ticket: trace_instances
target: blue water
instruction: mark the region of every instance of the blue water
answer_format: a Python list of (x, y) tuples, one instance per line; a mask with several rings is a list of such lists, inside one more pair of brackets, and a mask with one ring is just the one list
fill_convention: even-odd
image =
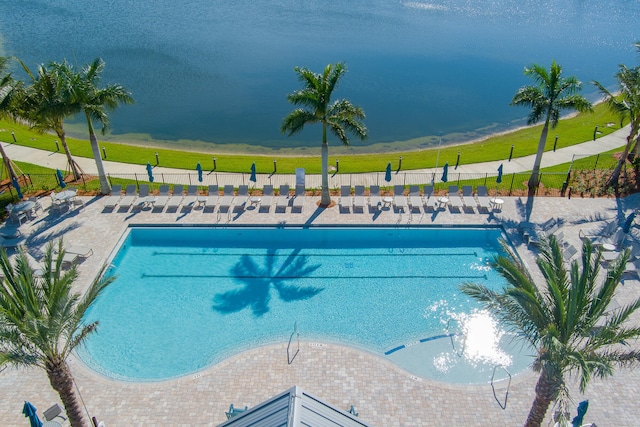
[[(497, 239), (502, 237), (500, 229), (281, 228), (133, 228), (113, 260), (116, 281), (107, 288), (87, 314), (87, 321), (99, 320), (99, 332), (89, 338), (86, 348), (79, 352), (83, 360), (100, 372), (116, 378), (135, 380), (161, 380), (198, 371), (238, 352), (264, 344), (288, 341), (296, 323), (302, 340), (337, 342), (363, 348), (381, 356), (392, 353), (391, 359), (414, 373), (454, 382), (487, 381), (487, 371), (477, 371), (481, 378), (474, 377), (475, 366), (465, 365), (452, 376), (401, 359), (411, 354), (406, 350), (390, 351), (412, 341), (449, 333), (458, 334), (461, 328), (448, 327), (449, 320), (473, 312), (478, 306), (458, 292), (458, 285), (466, 280), (497, 287), (505, 281), (485, 263), (501, 249)], [(448, 336), (432, 344), (451, 353), (451, 340)], [(519, 361), (519, 369), (526, 367)]]
[[(473, 136), (521, 124), (528, 111), (508, 105), (518, 87), (530, 82), (521, 74), (525, 66), (535, 62), (548, 66), (553, 59), (584, 82), (596, 80), (611, 86), (618, 64), (636, 65), (638, 58), (631, 44), (640, 39), (640, 3), (636, 0), (446, 0), (422, 1), (382, 0), (264, 0), (122, 1), (39, 0), (35, 1), (0, 2), (0, 53), (17, 56), (30, 65), (66, 58), (82, 66), (98, 56), (106, 60), (105, 82), (119, 82), (131, 90), (138, 104), (120, 108), (112, 116), (114, 134), (143, 133), (158, 139), (192, 139), (227, 144), (243, 143), (272, 147), (316, 146), (321, 132), (316, 125), (289, 139), (278, 132), (281, 119), (294, 108), (287, 103), (285, 95), (300, 87), (292, 68), (301, 65), (319, 71), (329, 62), (346, 61), (349, 71), (335, 95), (348, 98), (365, 109), (371, 136), (366, 144), (403, 140), (444, 133), (445, 141)], [(587, 85), (584, 93), (595, 97), (595, 87)], [(86, 134), (82, 125), (74, 131)]]

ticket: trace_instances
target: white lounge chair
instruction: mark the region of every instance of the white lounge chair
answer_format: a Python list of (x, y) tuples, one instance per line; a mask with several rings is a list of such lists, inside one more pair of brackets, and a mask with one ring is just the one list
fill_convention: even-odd
[(423, 201), (425, 208), (434, 209), (438, 208), (439, 204), (438, 198), (434, 196), (434, 190), (433, 185), (425, 185), (423, 189)]
[(374, 209), (379, 210), (381, 206), (381, 204), (380, 189), (378, 185), (371, 185), (370, 187), (369, 202), (370, 207)]
[(487, 186), (478, 186), (476, 195), (477, 205), (480, 209), (485, 209), (488, 211), (491, 206), (490, 200), (488, 196)]
[(129, 209), (138, 196), (135, 184), (131, 184), (126, 186), (125, 194), (124, 197), (120, 200), (118, 204), (120, 208), (124, 208)]
[(226, 210), (230, 209), (230, 208), (234, 201), (235, 196), (234, 187), (233, 185), (225, 185), (224, 187), (223, 194), (222, 198), (219, 199), (219, 203), (220, 209), (226, 209)]
[(353, 205), (353, 200), (351, 196), (351, 187), (347, 185), (342, 185), (341, 188), (339, 203), (340, 206), (342, 210), (342, 208), (346, 208), (350, 210)]
[(261, 198), (260, 204), (260, 208), (266, 208), (267, 212), (269, 210), (273, 200), (273, 186), (271, 185), (264, 185), (263, 190), (263, 194)]
[(462, 189), (462, 200), (465, 207), (465, 208), (472, 209), (476, 206), (476, 201), (473, 197), (473, 187), (471, 186), (463, 186)]
[(158, 209), (163, 210), (166, 205), (168, 201), (170, 196), (169, 193), (169, 186), (167, 185), (161, 185), (159, 188), (159, 192), (157, 196), (156, 195), (155, 200), (153, 204), (153, 209)]
[(450, 185), (448, 191), (448, 196), (450, 206), (459, 209), (461, 209), (463, 206), (462, 200), (459, 195), (458, 190), (458, 186), (456, 185)]
[(236, 198), (236, 206), (241, 206), (244, 210), (247, 206), (247, 204), (250, 200), (249, 192), (249, 188), (248, 185), (239, 185), (238, 190), (238, 194)]
[(279, 208), (285, 209), (289, 204), (290, 199), (289, 194), (289, 189), (290, 191), (289, 185), (280, 185), (279, 190), (279, 195), (276, 201), (276, 209), (281, 209)]
[(409, 188), (409, 203), (411, 207), (412, 210), (418, 209), (419, 210), (421, 205), (423, 205), (423, 202), (421, 197), (420, 196), (420, 189), (418, 185), (411, 185)]
[(208, 188), (208, 194), (207, 198), (205, 202), (205, 207), (214, 207), (218, 204), (219, 194), (218, 185), (209, 185)]
[(184, 190), (183, 185), (179, 184), (175, 184), (173, 188), (173, 194), (169, 199), (167, 203), (167, 209), (177, 209), (182, 202), (184, 195)]
[(296, 185), (295, 196), (293, 202), (293, 207), (294, 209), (298, 209), (301, 211), (303, 208), (306, 196), (305, 187), (304, 185)]
[(618, 227), (617, 221), (615, 219), (608, 222), (603, 226), (599, 228), (587, 229), (588, 230), (579, 229), (579, 237), (583, 240), (587, 239), (590, 240), (597, 239), (601, 239), (605, 237), (609, 237), (613, 235)]
[(136, 202), (136, 206), (138, 209), (142, 209), (148, 205), (149, 201), (149, 188), (147, 184), (140, 184), (139, 189), (138, 196)]
[(402, 209), (405, 213), (408, 208), (407, 200), (404, 194), (404, 185), (394, 185), (394, 191), (393, 202), (397, 209)]
[(569, 245), (568, 247), (564, 249), (563, 253), (563, 257), (566, 262), (569, 262), (574, 258), (578, 251), (577, 250), (573, 245)]
[(122, 197), (122, 186), (118, 184), (112, 186), (111, 192), (109, 196), (107, 196), (104, 203), (104, 207), (107, 208), (113, 209), (117, 205), (119, 201)]
[(364, 210), (366, 203), (364, 194), (365, 188), (363, 185), (356, 185), (355, 188), (354, 204), (354, 208), (362, 210)]
[(182, 199), (182, 204), (183, 208), (187, 207), (191, 210), (193, 208), (197, 200), (198, 194), (198, 186), (196, 185), (189, 185), (187, 188), (187, 193), (183, 200)]

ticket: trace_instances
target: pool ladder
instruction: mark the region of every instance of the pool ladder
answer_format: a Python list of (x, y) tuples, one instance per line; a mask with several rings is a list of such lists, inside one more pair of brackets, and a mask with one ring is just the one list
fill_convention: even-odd
[[(287, 351), (288, 365), (292, 364), (295, 358), (298, 354), (300, 350), (300, 338), (297, 321), (294, 324), (294, 330), (290, 337), (289, 342), (287, 347)], [(292, 342), (294, 338), (294, 336), (296, 336), (297, 342), (297, 348), (293, 354), (292, 356), (290, 350)]]
[[(505, 410), (507, 405), (508, 395), (510, 389), (511, 381), (512, 377), (509, 371), (502, 365), (495, 365), (493, 369), (491, 380), (491, 385), (494, 398), (500, 407)], [(494, 380), (497, 368), (500, 368), (506, 372), (508, 376), (507, 388), (505, 393), (504, 402), (500, 401), (497, 396), (494, 384)]]
[(457, 322), (457, 320), (452, 318), (450, 318), (447, 323), (447, 327), (446, 329), (449, 335), (450, 341), (454, 352), (458, 357), (462, 357), (464, 353), (464, 350), (466, 346), (466, 339), (463, 338), (462, 347), (458, 350), (455, 343), (454, 338), (456, 334), (451, 332), (450, 331), (451, 322), (453, 321)]

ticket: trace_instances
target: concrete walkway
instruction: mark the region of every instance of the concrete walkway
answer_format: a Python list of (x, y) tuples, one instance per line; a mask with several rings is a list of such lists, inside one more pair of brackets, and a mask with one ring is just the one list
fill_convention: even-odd
[[(629, 125), (613, 133), (594, 140), (544, 153), (542, 160), (542, 168), (571, 162), (575, 156), (583, 157), (593, 155), (624, 146), (629, 132)], [(66, 158), (63, 153), (34, 149), (2, 141), (3, 146), (7, 154), (12, 160), (26, 162), (55, 169), (65, 170), (67, 166)], [(503, 165), (503, 173), (508, 174), (529, 171), (533, 166), (535, 154), (518, 158), (513, 158), (510, 162), (506, 160), (461, 165), (455, 169), (455, 173), (466, 174), (497, 174), (498, 166)], [(146, 174), (146, 165), (137, 165), (108, 161), (104, 161), (104, 166), (107, 173), (115, 175), (122, 174)], [(86, 173), (96, 174), (97, 170), (93, 158), (75, 157), (76, 161)], [(158, 166), (153, 169), (154, 175), (167, 174), (195, 174), (195, 170), (174, 169)], [(295, 175), (278, 175), (284, 182), (295, 182)], [(436, 172), (436, 168), (405, 171), (403, 172), (425, 173)], [(310, 182), (316, 182), (312, 175), (308, 175)], [(220, 175), (249, 175), (247, 174), (225, 174)], [(375, 172), (368, 175), (379, 175)], [(449, 171), (453, 172), (453, 166)], [(550, 139), (547, 144), (551, 143)]]

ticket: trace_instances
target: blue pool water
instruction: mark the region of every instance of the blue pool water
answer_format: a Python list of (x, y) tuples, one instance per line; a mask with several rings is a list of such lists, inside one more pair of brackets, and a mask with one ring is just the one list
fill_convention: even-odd
[[(470, 281), (500, 288), (505, 282), (486, 262), (501, 250), (499, 239), (503, 236), (500, 228), (263, 228), (143, 227), (131, 229), (113, 260), (111, 271), (118, 278), (104, 292), (87, 314), (87, 321), (99, 320), (99, 330), (80, 352), (81, 358), (96, 370), (112, 377), (131, 380), (160, 380), (193, 373), (241, 351), (265, 344), (288, 341), (296, 324), (302, 341), (335, 342), (359, 347), (388, 358), (416, 375), (452, 382), (486, 382), (494, 365), (504, 364), (517, 371), (525, 368), (530, 359), (521, 357), (512, 358), (513, 344), (504, 336), (500, 346), (489, 350), (490, 355), (474, 355), (473, 339), (495, 326), (475, 303), (458, 292), (459, 283)], [(464, 334), (475, 323), (481, 327)], [(497, 329), (492, 336), (504, 334)]]

